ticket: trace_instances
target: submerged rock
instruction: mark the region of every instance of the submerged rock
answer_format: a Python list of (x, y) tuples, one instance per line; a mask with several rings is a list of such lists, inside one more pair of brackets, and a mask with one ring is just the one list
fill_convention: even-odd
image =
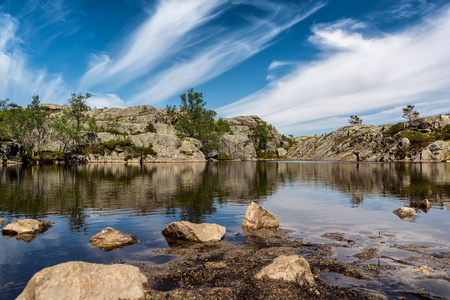
[(246, 214), (243, 223), (241, 227), (255, 230), (263, 228), (278, 228), (280, 222), (278, 218), (274, 216), (271, 212), (263, 208), (254, 202), (252, 201), (246, 212)]
[(144, 299), (144, 289), (143, 285), (148, 280), (137, 267), (129, 265), (118, 264), (112, 265), (105, 265), (73, 261), (46, 268), (35, 274), (28, 283), (25, 289), (17, 299), (21, 300), (32, 299), (118, 299)]
[(32, 235), (36, 235), (40, 234), (44, 232), (49, 228), (50, 228), (53, 223), (47, 221), (31, 219), (19, 219), (5, 226), (2, 230), (3, 235), (14, 236), (24, 234)]
[(123, 246), (134, 244), (140, 242), (132, 234), (123, 232), (119, 230), (109, 227), (107, 227), (100, 232), (90, 238), (91, 245), (92, 245), (106, 251), (114, 250), (115, 249), (125, 247)]
[(4, 223), (6, 220), (2, 219), (0, 219), (0, 225)]
[(410, 205), (412, 206), (420, 209), (426, 213), (430, 210), (432, 205), (431, 204), (428, 199), (423, 199), (423, 200), (416, 202), (411, 202)]
[(259, 272), (257, 274), (254, 278), (261, 279), (265, 277), (272, 279), (281, 279), (287, 281), (296, 282), (300, 284), (306, 284), (314, 285), (315, 283), (310, 267), (307, 261), (302, 257), (295, 255), (288, 256), (282, 255), (275, 259), (272, 263), (264, 268)]
[(422, 265), (419, 267), (412, 270), (415, 272), (420, 272), (426, 274), (430, 274), (428, 273), (434, 272), (434, 269), (426, 265)]
[(161, 233), (168, 239), (169, 244), (173, 242), (178, 240), (194, 242), (204, 242), (217, 241), (221, 240), (224, 235), (226, 231), (226, 227), (216, 224), (209, 223), (195, 224), (190, 222), (184, 221), (174, 222), (168, 225)]
[(414, 208), (404, 207), (402, 207), (398, 209), (393, 211), (393, 213), (400, 217), (402, 219), (413, 219), (416, 215), (417, 214)]

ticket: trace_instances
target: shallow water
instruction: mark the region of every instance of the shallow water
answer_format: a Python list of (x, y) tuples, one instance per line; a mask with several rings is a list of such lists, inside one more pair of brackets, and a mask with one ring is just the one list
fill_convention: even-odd
[[(352, 247), (379, 247), (381, 254), (398, 259), (413, 255), (391, 248), (396, 244), (430, 244), (429, 251), (448, 251), (450, 242), (450, 163), (348, 163), (326, 162), (221, 162), (216, 163), (152, 164), (145, 165), (95, 164), (68, 167), (60, 166), (14, 166), (0, 167), (0, 219), (7, 219), (3, 226), (19, 218), (32, 218), (43, 219), (56, 223), (49, 230), (28, 243), (0, 235), (0, 299), (12, 299), (19, 294), (34, 273), (46, 267), (67, 261), (80, 260), (89, 262), (110, 263), (143, 261), (156, 264), (171, 261), (173, 257), (152, 253), (153, 249), (169, 247), (160, 231), (170, 222), (184, 220), (195, 222), (213, 222), (226, 226), (229, 236), (242, 231), (241, 225), (248, 204), (254, 200), (274, 213), (281, 221), (280, 227), (292, 230), (290, 238), (299, 238), (310, 242), (329, 243), (334, 241), (321, 235), (333, 232), (345, 233), (345, 238)], [(108, 252), (90, 246), (89, 238), (108, 226), (134, 234), (140, 239), (140, 243)], [(392, 210), (426, 198), (434, 205), (427, 213), (420, 211), (415, 219), (406, 221), (397, 217)], [(343, 262), (354, 262), (355, 249), (336, 248), (334, 257)], [(324, 275), (330, 278), (341, 278), (341, 275)], [(347, 281), (339, 279), (334, 284)]]

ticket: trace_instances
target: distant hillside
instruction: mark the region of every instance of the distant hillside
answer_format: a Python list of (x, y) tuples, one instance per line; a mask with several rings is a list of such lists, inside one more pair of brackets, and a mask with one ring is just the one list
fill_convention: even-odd
[(450, 161), (450, 114), (444, 114), (418, 119), (412, 125), (407, 122), (392, 125), (375, 126), (369, 125), (356, 125), (344, 127), (325, 135), (295, 137), (293, 146), (288, 150), (287, 159), (296, 160), (323, 161), (378, 161), (382, 162), (401, 161), (432, 161), (436, 162), (445, 161)]
[[(259, 158), (277, 158), (286, 154), (289, 143), (288, 139), (280, 135), (275, 128), (256, 116), (242, 116), (225, 119), (229, 123), (231, 132), (220, 135), (220, 149), (212, 151), (205, 151), (200, 141), (178, 133), (175, 127), (179, 113), (169, 114), (166, 109), (157, 109), (148, 105), (126, 108), (106, 108), (89, 110), (85, 115), (95, 118), (97, 129), (93, 132), (84, 132), (82, 138), (82, 144), (71, 154), (70, 159), (74, 162), (120, 162), (135, 163), (177, 161), (203, 161), (211, 159), (255, 160)], [(52, 138), (53, 134), (51, 127), (45, 137), (46, 142), (41, 152), (36, 154), (37, 160), (50, 162), (67, 160), (67, 156), (62, 153), (63, 146), (61, 142)], [(16, 141), (6, 140), (0, 141), (0, 159), (5, 163), (10, 163), (27, 161), (31, 158)], [(50, 123), (69, 106), (49, 104), (42, 104), (48, 111), (47, 119)]]

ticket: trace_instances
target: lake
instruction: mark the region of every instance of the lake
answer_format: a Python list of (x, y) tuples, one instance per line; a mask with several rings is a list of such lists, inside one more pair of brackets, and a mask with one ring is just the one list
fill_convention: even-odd
[[(166, 255), (159, 255), (153, 250), (169, 247), (160, 231), (169, 223), (181, 220), (216, 223), (227, 226), (227, 237), (242, 233), (241, 225), (248, 205), (253, 201), (268, 209), (280, 219), (280, 228), (291, 230), (289, 238), (318, 243), (330, 243), (334, 241), (322, 235), (329, 233), (342, 233), (354, 243), (352, 247), (334, 249), (334, 256), (340, 261), (351, 262), (358, 249), (377, 246), (380, 254), (389, 257), (384, 263), (392, 263), (392, 259), (403, 259), (414, 254), (392, 247), (396, 245), (420, 244), (429, 246), (428, 250), (437, 253), (448, 252), (450, 243), (450, 163), (364, 163), (271, 161), (267, 162), (223, 162), (128, 165), (120, 164), (92, 164), (73, 166), (0, 166), (0, 219), (7, 220), (2, 226), (20, 218), (35, 218), (54, 222), (54, 226), (28, 243), (5, 236), (0, 236), (0, 299), (12, 299), (19, 295), (33, 274), (46, 267), (73, 260), (101, 263), (142, 262), (157, 264), (168, 262), (176, 258)], [(108, 226), (136, 235), (141, 243), (107, 252), (91, 246), (89, 238)], [(432, 208), (426, 213), (420, 210), (413, 220), (402, 220), (391, 212), (398, 208), (426, 198), (431, 202)], [(441, 296), (450, 295), (449, 281), (435, 280), (428, 286), (432, 292)], [(337, 276), (324, 274), (323, 278), (330, 284), (353, 287), (356, 283)], [(385, 236), (383, 244), (373, 241), (376, 236)], [(379, 283), (370, 282), (366, 286), (383, 289)], [(448, 268), (435, 273), (449, 277)]]

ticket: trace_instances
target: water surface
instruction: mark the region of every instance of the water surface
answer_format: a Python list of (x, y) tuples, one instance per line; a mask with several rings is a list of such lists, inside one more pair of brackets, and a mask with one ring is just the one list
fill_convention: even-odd
[[(330, 243), (329, 239), (322, 237), (323, 233), (342, 232), (359, 247), (380, 246), (376, 239), (383, 237), (384, 251), (391, 256), (402, 256), (401, 250), (392, 250), (391, 245), (412, 243), (432, 245), (431, 251), (448, 251), (450, 242), (450, 163), (344, 163), (322, 162), (221, 162), (217, 163), (153, 164), (139, 165), (107, 164), (94, 164), (75, 166), (0, 166), (0, 219), (6, 219), (6, 224), (20, 218), (35, 218), (55, 222), (54, 226), (29, 243), (0, 235), (0, 299), (12, 299), (18, 295), (35, 272), (58, 263), (75, 260), (102, 263), (134, 262), (141, 261), (155, 264), (169, 262), (173, 257), (154, 254), (153, 250), (168, 246), (160, 231), (170, 222), (184, 220), (195, 222), (212, 222), (226, 226), (228, 236), (242, 231), (241, 226), (248, 203), (256, 201), (279, 217), (282, 228), (293, 230), (290, 237), (318, 243)], [(108, 252), (90, 246), (89, 238), (108, 226), (134, 234), (140, 239), (140, 243)], [(415, 219), (407, 221), (400, 219), (391, 212), (397, 208), (425, 198), (429, 199), (433, 206), (427, 213), (420, 211)], [(344, 262), (352, 262), (354, 249), (335, 248), (335, 257)]]

